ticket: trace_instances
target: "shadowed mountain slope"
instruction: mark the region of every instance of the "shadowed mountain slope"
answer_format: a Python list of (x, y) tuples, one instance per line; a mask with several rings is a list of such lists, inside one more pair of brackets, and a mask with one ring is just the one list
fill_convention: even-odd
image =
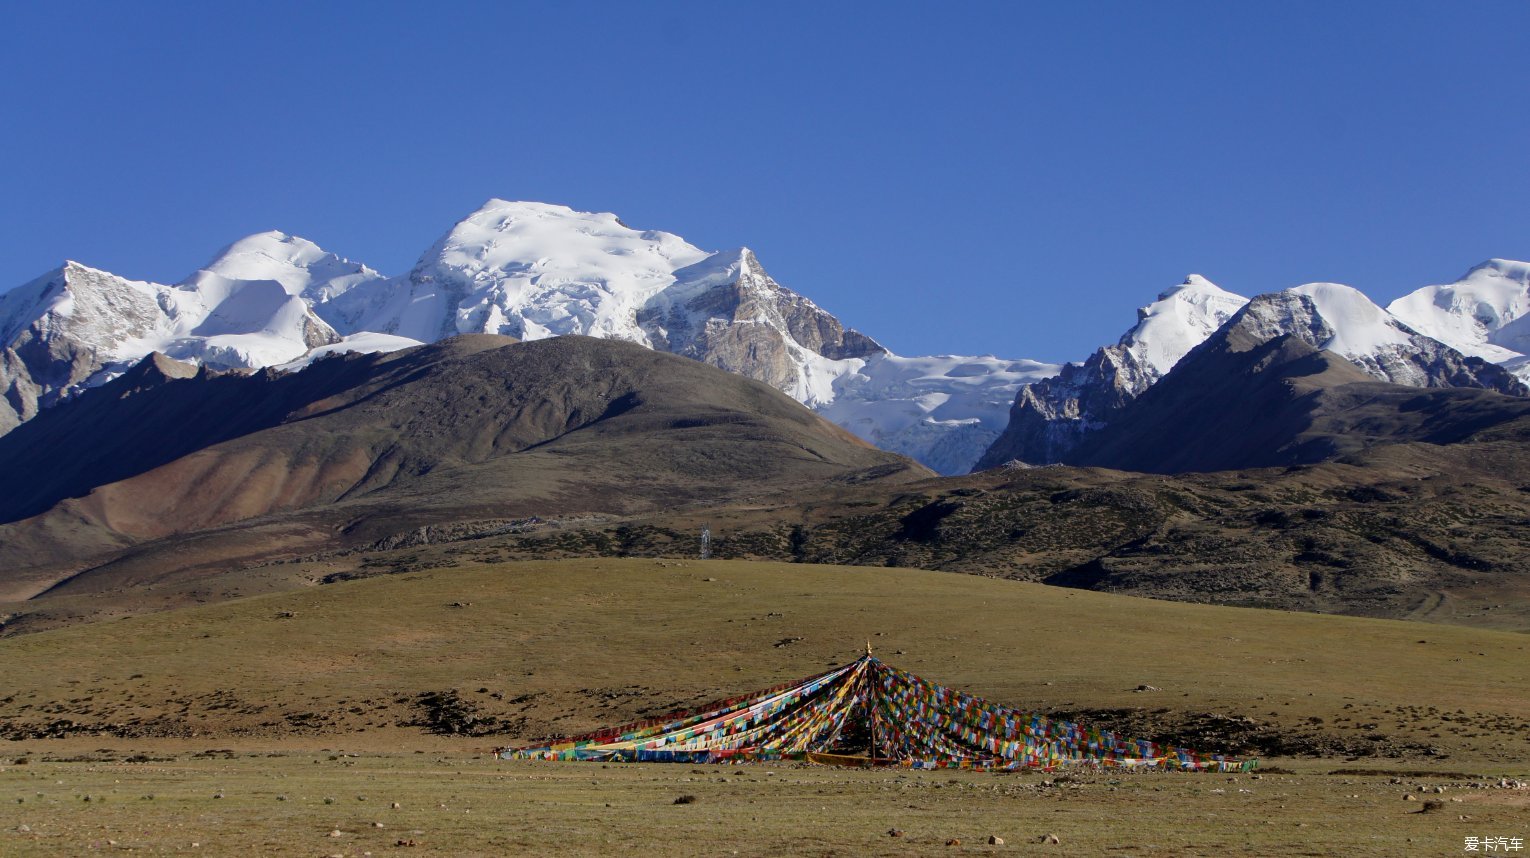
[(696, 362), (616, 341), (567, 336), (525, 344), (506, 337), (474, 335), (388, 355), (341, 356), (322, 360), (301, 373), (175, 377), (153, 359), (117, 381), (43, 414), (0, 440), (0, 473), (7, 474), (0, 553), (12, 595), (53, 585), (91, 563), (105, 546), (119, 546), (269, 517), (297, 516), (310, 544), (364, 538), (374, 517), (398, 516), (419, 528), (449, 509), (511, 518), (588, 513), (623, 514), (837, 480), (907, 480), (931, 473), (901, 457), (873, 449), (770, 387)]

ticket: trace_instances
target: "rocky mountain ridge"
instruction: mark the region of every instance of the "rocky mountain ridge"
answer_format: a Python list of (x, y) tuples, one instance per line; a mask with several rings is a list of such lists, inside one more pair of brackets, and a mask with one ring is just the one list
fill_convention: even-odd
[[(1463, 349), (1422, 333), (1348, 285), (1315, 282), (1256, 297), (1251, 303), (1193, 275), (1186, 283), (1161, 295), (1158, 302), (1139, 311), (1139, 323), (1115, 345), (1101, 348), (1082, 364), (1069, 364), (1055, 377), (1021, 387), (1012, 407), (1009, 426), (977, 463), (980, 470), (1016, 460), (1030, 464), (1084, 461), (1074, 454), (1091, 436), (1116, 422), (1129, 404), (1174, 370), (1178, 362), (1207, 340), (1237, 325), (1240, 338), (1263, 342), (1290, 336), (1316, 349), (1336, 353), (1376, 380), (1424, 388), (1464, 387), (1492, 390), (1512, 396), (1530, 396), (1524, 380), (1516, 375), (1530, 369), (1530, 360), (1496, 345), (1472, 349), (1471, 341), (1452, 320), (1476, 304), (1454, 298), (1426, 320), (1437, 333), (1455, 334)], [(1530, 276), (1507, 288), (1500, 285), (1497, 300), (1504, 308), (1494, 319), (1517, 314), (1521, 303), (1530, 304)], [(1446, 287), (1427, 287), (1392, 305), (1415, 308), (1441, 294), (1455, 294)], [(1499, 261), (1490, 269), (1519, 271), (1530, 266)], [(1460, 282), (1470, 285), (1484, 267), (1480, 266)], [(1500, 365), (1478, 356), (1477, 352), (1499, 359)], [(1515, 288), (1527, 299), (1520, 303)]]

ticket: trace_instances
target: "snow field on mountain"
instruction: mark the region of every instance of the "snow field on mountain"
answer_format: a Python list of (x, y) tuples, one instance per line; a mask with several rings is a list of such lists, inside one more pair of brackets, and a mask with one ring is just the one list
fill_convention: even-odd
[(1334, 336), (1319, 347), (1350, 357), (1374, 354), (1386, 346), (1406, 346), (1410, 340), (1408, 333), (1399, 327), (1395, 318), (1353, 287), (1332, 283), (1309, 283), (1287, 290), (1311, 299), (1322, 317), (1334, 331)]
[(974, 357), (950, 356), (904, 357), (888, 353), (875, 356), (835, 379), (833, 399), (816, 409), (828, 419), (880, 447), (913, 456), (941, 473), (962, 473), (970, 469), (982, 453), (1007, 425), (1010, 407), (1021, 385), (1057, 374), (1059, 365), (1027, 360), (1004, 360), (992, 356)]
[(1448, 344), (1464, 353), (1499, 363), (1512, 362), (1517, 366), (1523, 364), (1522, 356), (1530, 352), (1530, 263), (1493, 259), (1472, 269), (1461, 279), (1451, 284), (1426, 286), (1392, 302), (1387, 309), (1415, 330)]

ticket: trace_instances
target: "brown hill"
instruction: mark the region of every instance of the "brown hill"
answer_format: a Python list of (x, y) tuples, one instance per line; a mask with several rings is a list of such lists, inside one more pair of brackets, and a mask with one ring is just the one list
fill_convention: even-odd
[[(7, 474), (0, 514), (0, 568), (8, 570), (1, 589), (12, 598), (28, 596), (70, 579), (72, 587), (115, 587), (150, 581), (187, 568), (225, 568), (252, 550), (262, 555), (364, 543), (395, 532), (465, 518), (540, 519), (573, 515), (628, 515), (833, 481), (905, 481), (931, 475), (909, 460), (871, 448), (768, 386), (688, 360), (619, 342), (573, 336), (520, 344), (510, 338), (476, 335), (391, 354), (329, 358), (299, 373), (178, 377), (153, 359), (127, 376), (40, 416), (0, 439), (0, 473)], [(133, 546), (152, 540), (174, 542), (175, 562), (133, 566)], [(250, 539), (222, 538), (216, 530), (237, 525)]]

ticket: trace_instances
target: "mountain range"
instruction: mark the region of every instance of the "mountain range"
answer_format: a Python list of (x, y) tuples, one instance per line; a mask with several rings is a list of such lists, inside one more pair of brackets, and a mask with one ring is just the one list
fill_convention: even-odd
[[(1137, 325), (1078, 365), (982, 356), (900, 357), (769, 276), (751, 249), (706, 252), (669, 233), (629, 228), (615, 214), (579, 212), (557, 205), (490, 200), (431, 245), (407, 274), (391, 277), (282, 232), (260, 233), (234, 242), (196, 273), (173, 285), (134, 281), (72, 261), (0, 296), (0, 434), (50, 406), (111, 379), (153, 352), (219, 370), (298, 369), (326, 353), (393, 351), (461, 333), (488, 333), (532, 340), (569, 333), (618, 339), (691, 358), (768, 383), (864, 439), (950, 475), (1015, 460), (1031, 464), (1065, 462), (1085, 437), (1110, 423), (1120, 409), (1170, 372), (1181, 358), (1231, 320), (1248, 300), (1195, 275), (1140, 310)], [(1491, 259), (1453, 284), (1425, 287), (1381, 309), (1355, 290), (1335, 284), (1306, 284), (1265, 302), (1265, 334), (1296, 333), (1317, 348), (1337, 352), (1377, 379), (1416, 386), (1474, 386), (1524, 395), (1518, 383), (1491, 363), (1530, 379), (1529, 264)]]
[[(1195, 275), (1139, 311), (1139, 321), (1117, 344), (1099, 349), (1081, 364), (1069, 364), (1055, 377), (1021, 387), (1005, 431), (984, 454), (976, 467), (985, 468), (1016, 460), (1031, 464), (1085, 462), (1075, 451), (1090, 436), (1117, 422), (1128, 405), (1172, 371), (1202, 343), (1234, 327), (1239, 342), (1266, 342), (1286, 335), (1347, 361), (1373, 379), (1406, 386), (1433, 388), (1460, 387), (1488, 389), (1514, 396), (1529, 396), (1530, 363), (1524, 356), (1487, 341), (1504, 329), (1512, 332), (1502, 340), (1516, 343), (1509, 319), (1517, 319), (1530, 302), (1530, 265), (1494, 260), (1474, 269), (1455, 285), (1425, 287), (1382, 309), (1356, 289), (1339, 284), (1311, 283), (1247, 300)], [(1459, 321), (1474, 314), (1492, 319), (1494, 326)], [(1198, 421), (1189, 410), (1178, 415), (1187, 426)], [(1426, 330), (1449, 336), (1448, 341), (1424, 334)]]
[(691, 358), (768, 383), (885, 449), (910, 455), (945, 472), (964, 472), (1004, 428), (1008, 406), (1020, 384), (1055, 373), (1056, 364), (980, 356), (900, 357), (771, 278), (748, 247), (708, 253), (667, 232), (633, 230), (612, 214), (586, 213), (548, 204), (491, 200), (435, 241), (409, 273), (391, 278), (283, 232), (260, 233), (233, 243), (199, 271), (174, 286), (134, 281), (72, 262), (0, 296), (0, 431), (5, 431), (63, 399), (110, 380), (152, 352), (218, 369), (299, 368), (312, 358), (337, 351), (389, 351), (464, 333), (503, 334), (525, 340), (572, 334), (618, 339)]

